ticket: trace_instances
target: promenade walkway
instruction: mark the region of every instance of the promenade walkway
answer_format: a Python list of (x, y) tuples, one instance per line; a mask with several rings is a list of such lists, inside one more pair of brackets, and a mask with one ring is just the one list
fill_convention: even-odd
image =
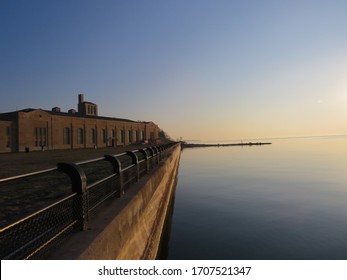
[(0, 178), (9, 177), (44, 169), (54, 168), (58, 162), (77, 162), (95, 158), (102, 157), (106, 154), (110, 154), (112, 155), (121, 153), (125, 151), (134, 150), (147, 147), (147, 145), (128, 145), (130, 146), (105, 148), (99, 149), (88, 149), (62, 150), (38, 151), (26, 153), (25, 152), (0, 154)]

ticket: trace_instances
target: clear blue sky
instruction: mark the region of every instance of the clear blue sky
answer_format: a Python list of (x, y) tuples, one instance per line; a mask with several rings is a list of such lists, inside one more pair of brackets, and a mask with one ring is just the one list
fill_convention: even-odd
[(154, 121), (173, 138), (208, 140), (217, 139), (233, 139), (332, 134), (347, 134), (347, 1), (275, 1), (219, 0), (133, 1), (41, 0), (1, 0), (0, 5), (0, 112), (7, 112), (30, 107), (48, 109), (58, 105), (64, 111), (77, 107), (77, 95), (84, 92), (86, 100), (99, 104), (99, 115)]

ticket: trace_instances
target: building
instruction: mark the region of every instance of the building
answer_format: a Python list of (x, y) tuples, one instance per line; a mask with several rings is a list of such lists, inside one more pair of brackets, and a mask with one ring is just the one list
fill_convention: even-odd
[(33, 109), (27, 109), (6, 113), (0, 113), (0, 152), (17, 152), (43, 150), (93, 148), (111, 147), (142, 143), (155, 143), (158, 138), (158, 126), (152, 122), (140, 122), (124, 119), (98, 116), (98, 106), (90, 102), (84, 101), (84, 94), (78, 95), (78, 111), (72, 109), (67, 112), (61, 112), (60, 107), (55, 107), (51, 110)]

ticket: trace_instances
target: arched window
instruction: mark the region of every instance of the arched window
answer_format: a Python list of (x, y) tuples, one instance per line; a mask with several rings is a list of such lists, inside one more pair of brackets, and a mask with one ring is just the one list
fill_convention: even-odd
[(65, 127), (64, 129), (63, 127), (63, 144), (70, 144), (71, 142), (70, 138), (71, 139), (70, 127), (69, 129), (69, 127)]
[(84, 129), (82, 128), (78, 128), (77, 133), (77, 143), (80, 144), (84, 144)]
[(102, 129), (101, 132), (101, 141), (104, 145), (106, 143), (106, 139), (107, 137), (106, 133), (106, 129)]
[(128, 130), (128, 142), (131, 143), (132, 143), (132, 131), (130, 130)]
[(90, 133), (90, 143), (92, 144), (96, 144), (96, 133), (94, 128), (91, 128)]
[(123, 143), (124, 143), (125, 134), (124, 130), (119, 130), (120, 136), (120, 142)]

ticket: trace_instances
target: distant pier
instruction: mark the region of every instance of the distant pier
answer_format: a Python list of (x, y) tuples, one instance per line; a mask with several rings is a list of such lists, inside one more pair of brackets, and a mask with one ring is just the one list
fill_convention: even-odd
[(203, 147), (219, 147), (236, 146), (245, 146), (262, 145), (269, 145), (273, 143), (269, 142), (244, 142), (246, 143), (240, 142), (242, 143), (218, 144), (200, 144), (186, 143), (182, 143), (182, 148), (186, 148)]

